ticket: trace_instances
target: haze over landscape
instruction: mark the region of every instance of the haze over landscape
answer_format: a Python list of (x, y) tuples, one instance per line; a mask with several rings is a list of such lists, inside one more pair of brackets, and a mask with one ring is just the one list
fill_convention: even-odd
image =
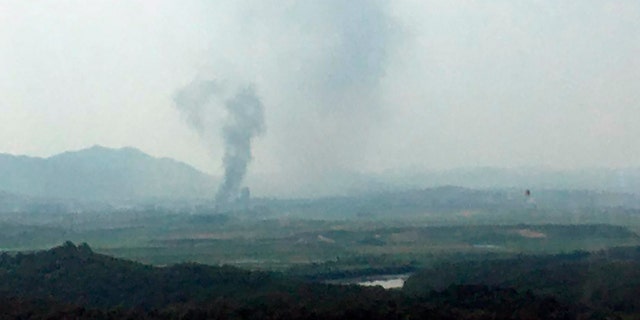
[(633, 0), (528, 1), (416, 0), (340, 0), (38, 1), (0, 0), (0, 319), (456, 319), (491, 320), (536, 319), (640, 319), (640, 144), (640, 102), (640, 2)]
[[(13, 194), (47, 199), (110, 200), (189, 199), (214, 200), (217, 189), (224, 177), (209, 175), (181, 162), (168, 158), (155, 158), (134, 148), (113, 149), (97, 146), (85, 149), (67, 152), (47, 158), (28, 157), (0, 154), (0, 190)], [(504, 169), (485, 167), (475, 167), (442, 171), (420, 172), (393, 171), (379, 174), (350, 173), (337, 177), (323, 178), (316, 184), (297, 184), (297, 190), (289, 190), (288, 183), (272, 176), (258, 174), (245, 181), (260, 196), (287, 198), (315, 198), (340, 195), (345, 196), (443, 186), (454, 186), (484, 189), (512, 189), (533, 188), (539, 190), (549, 189), (553, 190), (568, 189), (631, 193), (636, 193), (640, 185), (640, 169), (622, 169), (554, 170), (535, 168)]]
[(411, 172), (487, 166), (500, 168), (547, 167), (561, 169), (638, 167), (640, 150), (635, 140), (640, 133), (635, 121), (640, 117), (639, 101), (640, 4), (634, 1), (540, 2), (402, 1), (308, 1), (283, 3), (266, 1), (112, 2), (30, 2), (6, 1), (0, 2), (0, 109), (0, 152), (17, 155), (44, 156), (101, 145), (114, 148), (134, 147), (152, 155), (180, 160), (214, 176), (222, 176), (224, 147), (222, 135), (226, 114), (223, 101), (208, 101), (211, 111), (206, 116), (206, 140), (199, 137), (173, 103), (178, 91), (195, 81), (214, 80), (231, 92), (250, 83), (264, 106), (266, 132), (253, 140), (253, 158), (247, 175), (278, 176), (284, 194), (314, 183), (317, 190), (330, 189), (320, 185), (349, 173), (364, 174), (394, 171)]

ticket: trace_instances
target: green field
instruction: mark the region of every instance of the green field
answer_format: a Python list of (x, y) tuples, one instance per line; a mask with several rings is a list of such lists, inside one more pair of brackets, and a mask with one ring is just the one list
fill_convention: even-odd
[(197, 262), (212, 265), (231, 265), (254, 270), (287, 270), (305, 275), (331, 278), (361, 274), (409, 272), (443, 260), (459, 260), (487, 257), (507, 258), (520, 254), (545, 254), (568, 253), (578, 250), (595, 251), (607, 248), (639, 245), (640, 215), (635, 207), (636, 199), (633, 195), (554, 191), (540, 192), (536, 204), (523, 201), (520, 194), (509, 190), (482, 191), (450, 187), (355, 197), (297, 200), (255, 199), (252, 208), (225, 212), (216, 212), (205, 204), (188, 211), (160, 203), (152, 208), (78, 213), (0, 214), (0, 248), (7, 252), (46, 249), (68, 240), (77, 243), (87, 242), (96, 252), (156, 265), (167, 265), (185, 262)]

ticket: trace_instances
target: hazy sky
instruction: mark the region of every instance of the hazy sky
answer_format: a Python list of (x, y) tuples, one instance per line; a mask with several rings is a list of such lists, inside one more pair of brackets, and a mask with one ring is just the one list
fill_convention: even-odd
[(98, 144), (112, 147), (133, 146), (156, 156), (169, 156), (215, 174), (221, 174), (222, 142), (220, 135), (225, 115), (221, 102), (219, 110), (208, 116), (211, 137), (204, 142), (187, 124), (172, 102), (177, 91), (196, 80), (212, 80), (229, 87), (253, 84), (264, 105), (266, 132), (254, 141), (254, 158), (250, 172), (286, 172), (293, 178), (313, 178), (347, 170), (374, 171), (396, 168), (440, 169), (467, 166), (549, 166), (567, 168), (598, 166), (640, 166), (640, 0), (462, 1), (354, 1), (332, 0), (302, 1), (283, 0), (273, 1), (42, 1), (0, 0), (0, 152), (44, 156)]

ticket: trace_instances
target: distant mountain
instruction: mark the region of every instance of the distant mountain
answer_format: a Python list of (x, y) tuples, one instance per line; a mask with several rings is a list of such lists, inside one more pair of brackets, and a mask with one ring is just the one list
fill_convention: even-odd
[(352, 171), (338, 171), (328, 172), (325, 176), (312, 179), (296, 179), (282, 175), (249, 175), (247, 181), (253, 193), (265, 196), (284, 198), (315, 198), (339, 196), (353, 196), (440, 187), (445, 186), (455, 186), (473, 189), (489, 190), (502, 189), (511, 189), (523, 191), (529, 188), (537, 193), (541, 190), (582, 190), (615, 193), (629, 193), (640, 194), (640, 168), (616, 168), (553, 169), (541, 167), (498, 168), (494, 167), (471, 167), (436, 171), (428, 171), (421, 169), (397, 169), (376, 173)]
[(539, 167), (504, 168), (484, 167), (473, 167), (471, 168), (462, 168), (440, 171), (423, 172), (417, 171), (392, 171), (383, 173), (376, 176), (378, 181), (384, 181), (385, 185), (403, 189), (434, 187), (448, 185), (477, 189), (497, 189), (514, 188), (522, 190), (527, 189), (570, 190), (585, 190), (630, 193), (640, 193), (640, 168), (591, 168), (562, 170)]
[[(32, 204), (36, 201), (57, 199), (94, 200), (123, 200), (212, 198), (217, 186), (216, 179), (184, 163), (167, 158), (156, 158), (133, 148), (114, 149), (96, 146), (87, 149), (67, 152), (47, 158), (41, 158), (0, 154), (0, 209), (18, 207), (12, 203), (16, 201)], [(612, 169), (599, 168), (574, 170), (555, 170), (543, 168), (517, 168), (509, 169), (486, 167), (452, 169), (444, 171), (399, 170), (376, 173), (349, 171), (328, 172), (324, 177), (313, 179), (297, 179), (282, 175), (249, 174), (246, 181), (253, 194), (260, 196), (287, 198), (318, 198), (330, 196), (355, 196), (446, 186), (457, 186), (475, 189), (531, 189), (537, 193), (541, 190), (586, 190), (640, 194), (640, 168)], [(16, 200), (15, 194), (24, 198)]]
[(32, 197), (89, 200), (109, 200), (159, 198), (185, 198), (208, 197), (213, 194), (216, 184), (214, 178), (201, 172), (186, 164), (167, 158), (155, 158), (133, 148), (112, 149), (98, 146), (77, 151), (67, 152), (47, 158), (41, 158), (0, 154), (0, 191)]

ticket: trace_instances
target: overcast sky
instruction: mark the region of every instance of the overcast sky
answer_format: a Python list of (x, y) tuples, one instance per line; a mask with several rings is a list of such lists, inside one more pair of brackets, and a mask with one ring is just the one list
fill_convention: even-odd
[(173, 103), (177, 91), (196, 80), (213, 80), (229, 88), (252, 83), (264, 106), (266, 132), (255, 140), (250, 173), (286, 172), (292, 177), (317, 177), (347, 170), (370, 171), (405, 168), (434, 169), (482, 166), (512, 167), (547, 166), (564, 168), (640, 166), (640, 0), (462, 1), (353, 1), (333, 0), (303, 1), (282, 0), (272, 1), (42, 1), (0, 0), (0, 152), (44, 156), (98, 144), (110, 147), (133, 146), (155, 156), (169, 156), (216, 175), (222, 173), (222, 128), (226, 111), (222, 106), (208, 117), (210, 137), (206, 142), (190, 127)]

